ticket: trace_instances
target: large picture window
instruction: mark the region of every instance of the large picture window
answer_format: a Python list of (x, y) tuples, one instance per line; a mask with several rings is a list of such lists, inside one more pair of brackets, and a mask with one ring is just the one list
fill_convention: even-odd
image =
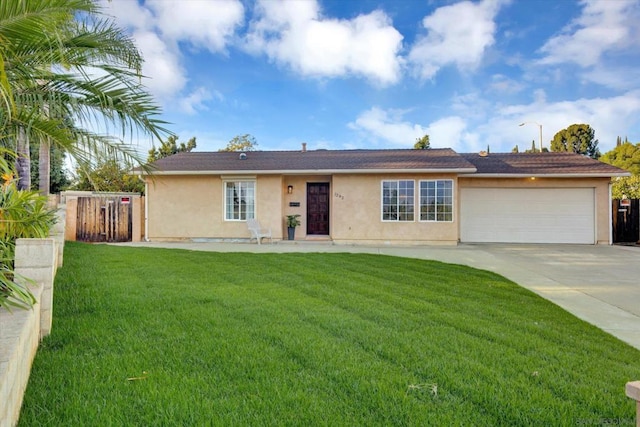
[(225, 219), (231, 221), (243, 221), (255, 217), (255, 181), (229, 181), (225, 183)]
[(428, 181), (420, 181), (420, 221), (453, 222), (453, 180), (430, 180)]
[(414, 180), (396, 180), (392, 181), (382, 181), (382, 221), (414, 221), (414, 200), (415, 196), (414, 189)]

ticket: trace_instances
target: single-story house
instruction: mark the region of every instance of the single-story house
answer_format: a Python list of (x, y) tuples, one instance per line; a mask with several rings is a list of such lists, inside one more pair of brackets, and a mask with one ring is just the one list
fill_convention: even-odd
[(302, 224), (296, 229), (296, 240), (326, 240), (346, 244), (456, 244), (460, 242), (491, 242), (607, 244), (611, 241), (611, 209), (610, 184), (613, 177), (629, 175), (626, 171), (581, 155), (570, 153), (499, 153), (459, 154), (451, 149), (325, 150), (307, 150), (305, 144), (300, 151), (198, 152), (180, 153), (157, 161), (151, 174), (140, 173), (146, 182), (145, 235), (148, 240), (249, 239), (246, 219), (255, 217), (264, 228), (271, 228), (274, 239), (286, 239), (285, 215), (299, 214)]

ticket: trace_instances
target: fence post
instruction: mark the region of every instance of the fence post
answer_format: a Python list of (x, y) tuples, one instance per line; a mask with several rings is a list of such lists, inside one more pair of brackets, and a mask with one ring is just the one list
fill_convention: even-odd
[(640, 381), (634, 381), (632, 382), (628, 382), (625, 387), (626, 391), (626, 395), (636, 401), (636, 427), (640, 427)]

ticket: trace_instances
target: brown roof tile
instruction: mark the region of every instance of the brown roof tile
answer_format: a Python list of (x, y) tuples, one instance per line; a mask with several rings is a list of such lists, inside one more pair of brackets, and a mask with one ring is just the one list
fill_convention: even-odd
[(248, 151), (244, 160), (240, 158), (240, 152), (198, 152), (180, 153), (157, 161), (154, 165), (158, 174), (241, 173), (283, 173), (288, 172), (315, 173), (407, 171), (455, 172), (482, 175), (504, 175), (603, 176), (620, 176), (629, 175), (626, 171), (582, 155), (571, 153), (548, 152), (544, 153), (491, 153), (484, 157), (474, 153), (457, 153), (451, 149), (431, 149), (425, 150), (403, 149), (392, 149), (388, 150), (319, 150), (297, 151)]
[(452, 149), (443, 149), (416, 150), (411, 149), (398, 149), (394, 150), (320, 150), (298, 151), (246, 151), (246, 158), (242, 160), (239, 152), (197, 152), (181, 153), (158, 160), (155, 164), (158, 173), (173, 173), (186, 172), (190, 173), (223, 172), (269, 172), (298, 171), (302, 172), (343, 171), (392, 171), (408, 170), (473, 172), (475, 167)]
[(491, 153), (484, 157), (474, 153), (461, 153), (462, 156), (477, 168), (477, 174), (500, 175), (572, 175), (607, 176), (614, 176), (627, 175), (626, 171), (583, 155), (564, 152), (546, 152), (542, 153)]

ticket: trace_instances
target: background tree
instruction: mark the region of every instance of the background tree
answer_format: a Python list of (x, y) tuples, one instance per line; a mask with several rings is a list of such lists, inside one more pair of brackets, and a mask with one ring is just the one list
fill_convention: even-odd
[(635, 144), (625, 141), (626, 142), (617, 144), (615, 148), (606, 153), (600, 157), (601, 161), (626, 170), (635, 175), (640, 175), (640, 143)]
[(595, 159), (599, 158), (601, 154), (598, 148), (598, 141), (595, 137), (595, 130), (591, 128), (588, 124), (573, 124), (567, 128), (557, 132), (551, 142), (551, 151), (560, 152), (572, 152), (585, 155)]
[(196, 148), (196, 136), (189, 139), (187, 143), (180, 143), (179, 146), (177, 142), (180, 137), (171, 134), (165, 141), (161, 141), (161, 144), (159, 148), (154, 147), (149, 151), (148, 160), (148, 164), (158, 160), (175, 154), (181, 152), (189, 152)]
[(515, 145), (511, 152), (514, 153), (519, 153), (519, 149), (518, 145)]
[[(162, 128), (163, 122), (156, 118), (160, 111), (141, 82), (142, 57), (129, 36), (101, 13), (97, 0), (14, 0), (0, 2), (0, 71), (0, 99), (2, 103), (0, 145), (17, 151), (18, 187), (30, 188), (30, 144), (35, 143), (41, 148), (40, 161), (45, 162), (48, 157), (47, 144), (56, 145), (79, 161), (86, 161), (93, 156), (121, 158), (140, 164), (145, 163), (134, 148), (122, 141), (137, 130), (159, 139), (169, 132)], [(117, 131), (118, 137), (104, 135), (91, 131), (97, 124)], [(38, 175), (42, 178), (50, 176), (45, 167)]]
[(600, 160), (604, 162), (631, 172), (633, 175), (629, 177), (624, 177), (616, 178), (612, 186), (612, 197), (616, 199), (621, 199), (625, 196), (632, 199), (640, 199), (640, 143), (634, 144), (630, 143), (626, 138), (623, 144), (619, 136), (616, 147), (603, 155)]
[[(50, 148), (50, 168), (49, 189), (49, 193), (58, 193), (68, 188), (71, 183), (65, 168), (65, 160), (66, 156), (64, 151), (57, 146), (55, 145)], [(31, 190), (38, 190), (40, 181), (39, 177), (40, 173), (39, 163), (39, 146), (35, 144), (30, 145), (31, 167)]]
[(256, 138), (249, 134), (245, 134), (236, 136), (230, 140), (225, 148), (218, 150), (221, 152), (232, 152), (251, 151), (255, 151), (258, 144)]
[(138, 176), (131, 175), (130, 169), (115, 159), (104, 159), (91, 168), (87, 168), (86, 165), (79, 165), (76, 170), (77, 179), (72, 188), (76, 190), (88, 191), (128, 192), (144, 193), (145, 188), (144, 183), (140, 180)]
[(416, 138), (416, 141), (414, 145), (414, 149), (430, 149), (430, 144), (429, 135), (425, 134), (424, 136), (420, 138)]

